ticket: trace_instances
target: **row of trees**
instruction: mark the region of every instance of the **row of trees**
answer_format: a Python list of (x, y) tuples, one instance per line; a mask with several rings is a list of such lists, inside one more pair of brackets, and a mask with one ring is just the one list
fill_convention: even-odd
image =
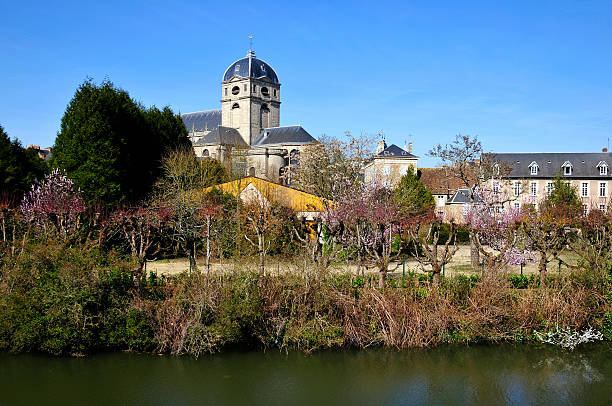
[(18, 200), (29, 188), (33, 181), (42, 179), (49, 171), (49, 167), (62, 169), (81, 192), (86, 203), (93, 205), (115, 206), (120, 204), (137, 203), (147, 198), (162, 174), (162, 158), (170, 151), (191, 146), (186, 129), (180, 117), (167, 107), (160, 109), (154, 107), (146, 108), (131, 98), (127, 92), (106, 81), (98, 85), (90, 79), (80, 85), (67, 107), (61, 121), (61, 126), (52, 149), (52, 158), (49, 165), (39, 157), (35, 149), (24, 149), (18, 140), (10, 140), (2, 127), (0, 127), (0, 192), (11, 195)]

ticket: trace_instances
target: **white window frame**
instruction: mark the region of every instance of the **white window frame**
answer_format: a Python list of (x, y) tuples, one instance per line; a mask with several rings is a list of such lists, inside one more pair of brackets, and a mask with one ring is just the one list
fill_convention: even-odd
[(599, 194), (598, 192), (599, 197), (606, 197), (607, 195), (607, 182), (599, 182), (599, 186), (598, 188)]
[(539, 168), (538, 164), (534, 161), (529, 165), (530, 170), (530, 174), (533, 175), (537, 175), (538, 173)]
[(554, 189), (554, 187), (553, 182), (549, 182), (551, 181), (547, 182), (547, 195), (550, 195)]
[(390, 175), (391, 170), (390, 165), (384, 165), (382, 171), (383, 175), (388, 176)]
[(520, 209), (520, 203), (516, 202), (514, 204), (514, 209), (516, 210)]
[(606, 162), (601, 160), (597, 166), (599, 168), (599, 172), (600, 176), (604, 176), (608, 175), (608, 166)]
[(499, 182), (495, 181), (493, 183), (493, 193), (494, 195), (498, 195), (500, 190), (500, 187)]
[(571, 176), (572, 174), (572, 164), (568, 161), (567, 161), (562, 165), (564, 177), (565, 176)]
[(534, 197), (537, 196), (537, 187), (538, 189), (537, 181), (531, 181), (530, 184), (530, 196)]
[(599, 210), (605, 213), (606, 211), (606, 205), (601, 204), (603, 205), (599, 205)]
[(581, 197), (588, 197), (589, 195), (589, 182), (582, 182), (581, 185)]
[(515, 180), (513, 189), (514, 193), (514, 196), (519, 196), (521, 193), (521, 183), (520, 181), (516, 181)]
[(586, 216), (587, 216), (588, 212), (588, 205), (585, 204), (582, 206), (583, 210), (583, 215)]

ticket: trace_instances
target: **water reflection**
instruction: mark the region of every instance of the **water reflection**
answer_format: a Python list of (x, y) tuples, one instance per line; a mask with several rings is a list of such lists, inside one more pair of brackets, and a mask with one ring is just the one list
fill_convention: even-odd
[(402, 352), (376, 350), (357, 352), (326, 352), (313, 355), (250, 352), (222, 354), (199, 359), (128, 354), (101, 354), (82, 359), (55, 358), (27, 355), (15, 356), (0, 354), (0, 405), (66, 405), (73, 404), (110, 405), (135, 404), (158, 405), (265, 405), (288, 404), (363, 405), (382, 404), (397, 405), (466, 404), (489, 405), (574, 404), (612, 404), (612, 344), (605, 343), (580, 348), (572, 352), (546, 347), (500, 345), (494, 346), (452, 347)]

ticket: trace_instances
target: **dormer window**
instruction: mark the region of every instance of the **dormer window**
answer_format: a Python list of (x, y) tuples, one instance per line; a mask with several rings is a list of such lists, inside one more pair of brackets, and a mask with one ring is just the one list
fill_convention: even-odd
[(602, 176), (604, 176), (608, 174), (608, 166), (606, 162), (601, 160), (597, 166), (599, 169), (599, 174)]
[(537, 175), (538, 173), (539, 168), (538, 164), (534, 161), (529, 165), (530, 170), (530, 174), (533, 175)]
[(567, 161), (562, 165), (563, 173), (566, 176), (568, 176), (572, 175), (572, 164), (568, 161)]

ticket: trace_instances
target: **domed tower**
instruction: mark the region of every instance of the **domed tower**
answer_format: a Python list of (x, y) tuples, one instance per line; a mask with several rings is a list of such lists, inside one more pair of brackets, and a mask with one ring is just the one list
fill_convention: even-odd
[(261, 132), (262, 128), (278, 127), (280, 122), (280, 85), (277, 75), (270, 65), (255, 57), (254, 50), (248, 50), (247, 56), (231, 64), (224, 73), (222, 84), (222, 126), (237, 129), (244, 140), (248, 145), (252, 145)]

